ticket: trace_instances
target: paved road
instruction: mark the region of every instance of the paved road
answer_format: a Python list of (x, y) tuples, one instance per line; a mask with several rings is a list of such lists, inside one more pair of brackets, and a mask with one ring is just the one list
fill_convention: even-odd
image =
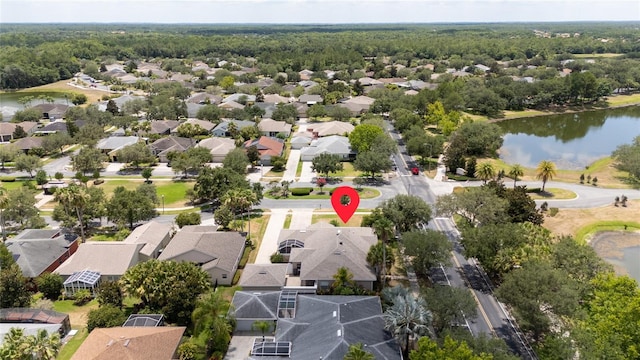
[(502, 338), (513, 352), (524, 359), (537, 359), (535, 354), (528, 345), (516, 327), (514, 322), (505, 309), (504, 305), (498, 302), (493, 293), (493, 289), (483, 270), (476, 264), (475, 260), (465, 258), (463, 254), (463, 248), (459, 242), (460, 235), (453, 222), (450, 218), (436, 218), (428, 225), (431, 229), (443, 232), (453, 242), (452, 265), (443, 268), (450, 285), (461, 288), (468, 287), (478, 305), (478, 316), (474, 319), (467, 319), (467, 326), (475, 337), (482, 333)]
[[(453, 243), (454, 247), (452, 254), (452, 265), (442, 269), (445, 274), (445, 279), (448, 284), (458, 287), (466, 287), (470, 289), (478, 306), (479, 315), (476, 320), (465, 324), (474, 335), (485, 333), (502, 338), (514, 353), (525, 359), (537, 359), (535, 355), (523, 341), (503, 307), (494, 296), (490, 283), (484, 271), (471, 260), (466, 259), (463, 255), (463, 249), (458, 240), (459, 234), (454, 224), (450, 219), (436, 218), (427, 225), (431, 228), (445, 233)], [(398, 142), (398, 153), (393, 156), (401, 180), (406, 189), (406, 193), (419, 197), (431, 204), (435, 204), (436, 196), (433, 188), (437, 187), (437, 191), (448, 190), (440, 186), (437, 186), (435, 181), (429, 180), (424, 176), (411, 175), (409, 169), (415, 165), (414, 160), (409, 156), (403, 143), (391, 124), (387, 124), (390, 135)]]

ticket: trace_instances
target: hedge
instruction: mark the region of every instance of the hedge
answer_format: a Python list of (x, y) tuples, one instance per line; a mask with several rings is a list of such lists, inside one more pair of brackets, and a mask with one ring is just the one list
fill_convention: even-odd
[(14, 182), (16, 181), (16, 177), (8, 176), (2, 176), (4, 177), (0, 177), (0, 181), (3, 182)]
[(313, 189), (308, 187), (304, 187), (302, 188), (291, 188), (291, 194), (295, 196), (304, 196), (309, 195), (312, 191)]

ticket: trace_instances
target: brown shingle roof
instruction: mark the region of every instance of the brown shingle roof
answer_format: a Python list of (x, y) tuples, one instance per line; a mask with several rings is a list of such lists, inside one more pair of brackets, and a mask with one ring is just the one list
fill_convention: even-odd
[(248, 140), (244, 145), (246, 149), (254, 145), (256, 146), (261, 156), (267, 155), (274, 156), (281, 156), (284, 148), (284, 144), (276, 139), (265, 136), (261, 136), (259, 139), (253, 140)]
[(97, 328), (92, 331), (75, 353), (71, 359), (76, 360), (172, 360), (180, 342), (186, 327), (115, 327), (113, 328)]

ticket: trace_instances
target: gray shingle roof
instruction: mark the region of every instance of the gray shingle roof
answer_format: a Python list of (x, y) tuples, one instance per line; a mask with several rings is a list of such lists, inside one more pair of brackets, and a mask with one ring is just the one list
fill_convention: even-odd
[(329, 225), (323, 228), (313, 227), (302, 230), (281, 230), (279, 241), (290, 239), (296, 239), (304, 242), (305, 248), (292, 248), (289, 261), (292, 263), (301, 262), (300, 280), (333, 280), (333, 276), (340, 267), (347, 267), (353, 275), (353, 281), (376, 281), (375, 271), (367, 264), (366, 257), (370, 247), (376, 243), (377, 239), (371, 228), (363, 228), (357, 227), (347, 228), (343, 227), (337, 228)]
[(88, 242), (79, 245), (77, 252), (64, 262), (55, 272), (64, 276), (68, 276), (80, 271), (89, 270), (98, 272), (104, 276), (120, 276), (124, 274), (126, 270), (138, 263), (139, 259), (138, 255), (140, 250), (145, 244), (128, 244), (120, 242)]
[(288, 264), (247, 264), (244, 269), (238, 285), (244, 288), (249, 287), (281, 287), (285, 285), (286, 275)]
[(160, 223), (155, 221), (151, 221), (140, 226), (133, 230), (127, 238), (123, 240), (123, 243), (136, 244), (144, 244), (144, 246), (139, 252), (150, 257), (161, 243), (164, 238), (171, 232), (173, 225), (166, 223)]
[(242, 291), (236, 291), (232, 300), (233, 305), (233, 309), (232, 311), (236, 319), (253, 319), (274, 320), (278, 319), (276, 315), (280, 293), (279, 291), (259, 293), (254, 293)]
[(216, 232), (217, 226), (185, 226), (177, 233), (158, 258), (160, 260), (166, 260), (187, 261), (202, 264), (203, 270), (208, 270), (216, 267), (228, 271), (233, 271), (236, 261), (244, 249), (245, 243), (244, 237), (237, 232)]
[(59, 230), (35, 230), (31, 229), (23, 232), (15, 238), (8, 240), (6, 244), (8, 249), (14, 256), (25, 277), (33, 278), (39, 276), (43, 272), (66, 252), (69, 250), (69, 246), (76, 240), (77, 236), (69, 234), (61, 234)]
[[(275, 340), (292, 342), (291, 359), (307, 359), (342, 360), (351, 344), (362, 343), (379, 359), (392, 360), (401, 359), (401, 351), (397, 343), (388, 332), (384, 330), (384, 323), (380, 301), (377, 296), (341, 296), (297, 295), (296, 318), (278, 319)], [(266, 360), (279, 359), (278, 357), (262, 356), (249, 358)], [(244, 292), (236, 292), (236, 296), (251, 296), (238, 294)]]

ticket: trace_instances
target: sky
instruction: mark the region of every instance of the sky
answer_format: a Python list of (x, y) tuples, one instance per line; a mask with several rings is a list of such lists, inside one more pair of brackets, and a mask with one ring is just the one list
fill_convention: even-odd
[(0, 0), (0, 24), (7, 23), (182, 23), (227, 24), (239, 23), (312, 24), (377, 23), (441, 23), (464, 22), (550, 22), (587, 21), (640, 21), (640, 0), (397, 0), (174, 0)]

